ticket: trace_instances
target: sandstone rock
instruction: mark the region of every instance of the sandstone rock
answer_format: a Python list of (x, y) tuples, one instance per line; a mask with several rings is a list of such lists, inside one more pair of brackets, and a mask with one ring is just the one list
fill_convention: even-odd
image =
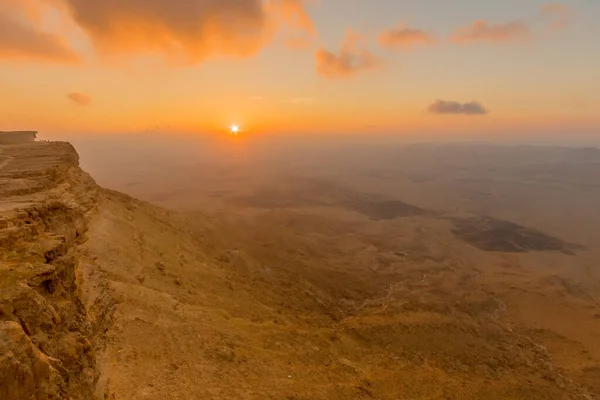
[(3, 320), (0, 324), (0, 398), (4, 399), (19, 400), (42, 399), (64, 399), (66, 394), (64, 381), (56, 369), (52, 367), (47, 357), (34, 346), (29, 337), (17, 322)]
[(156, 262), (155, 265), (156, 267), (159, 271), (164, 273), (166, 270), (166, 266), (164, 262), (160, 261), (158, 262)]
[(0, 289), (0, 399), (20, 400), (45, 399), (92, 399), (98, 374), (95, 363), (93, 322), (87, 314), (77, 282), (79, 259), (77, 247), (85, 237), (89, 218), (93, 215), (99, 196), (99, 189), (91, 178), (78, 167), (78, 156), (73, 147), (65, 143), (34, 143), (11, 147), (11, 161), (0, 170)]

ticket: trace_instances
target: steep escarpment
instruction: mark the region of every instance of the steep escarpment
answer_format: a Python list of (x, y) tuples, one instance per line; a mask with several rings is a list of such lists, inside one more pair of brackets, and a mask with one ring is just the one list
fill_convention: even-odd
[(0, 399), (89, 399), (93, 397), (97, 379), (96, 356), (100, 345), (94, 320), (89, 317), (82, 299), (82, 285), (79, 266), (81, 259), (79, 245), (85, 241), (89, 218), (94, 212), (101, 192), (92, 179), (78, 167), (78, 154), (71, 145), (64, 143), (34, 143), (0, 147), (0, 155), (4, 160), (0, 173)]

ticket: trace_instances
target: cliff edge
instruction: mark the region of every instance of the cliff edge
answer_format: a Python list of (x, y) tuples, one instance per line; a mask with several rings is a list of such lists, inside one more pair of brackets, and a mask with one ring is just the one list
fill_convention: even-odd
[(57, 142), (0, 146), (0, 399), (36, 399), (92, 398), (99, 374), (96, 364), (96, 355), (101, 345), (98, 339), (98, 320), (91, 318), (82, 299), (82, 283), (80, 265), (82, 257), (79, 247), (86, 239), (89, 221), (96, 208), (100, 191), (91, 177), (79, 169), (77, 152), (70, 144)]

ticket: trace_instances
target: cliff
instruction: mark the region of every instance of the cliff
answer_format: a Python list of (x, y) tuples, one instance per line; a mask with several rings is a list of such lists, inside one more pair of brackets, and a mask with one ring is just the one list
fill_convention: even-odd
[(105, 308), (105, 314), (91, 317), (82, 299), (81, 263), (83, 258), (79, 246), (85, 241), (90, 217), (95, 212), (100, 191), (93, 180), (79, 168), (76, 150), (68, 143), (32, 143), (0, 148), (0, 399), (92, 399), (99, 373), (96, 364), (96, 356), (102, 345), (98, 335), (101, 324), (111, 311), (109, 307)]
[[(206, 257), (216, 251), (189, 229), (183, 216), (98, 186), (90, 176), (79, 168), (79, 155), (69, 143), (37, 142), (0, 147), (0, 400), (67, 399), (73, 400), (146, 398), (151, 387), (154, 392), (150, 398), (189, 398), (190, 387), (173, 383), (172, 373), (184, 364), (199, 368), (214, 364), (213, 358), (201, 357), (207, 349), (197, 343), (211, 337), (217, 348), (222, 348), (221, 328), (214, 332), (197, 317), (196, 305), (219, 309), (224, 301), (229, 310), (238, 299), (231, 297), (230, 285), (219, 266)], [(198, 376), (197, 369), (188, 369), (190, 376)], [(202, 396), (210, 385), (201, 384)], [(210, 301), (206, 301), (206, 293), (212, 293)]]
[(35, 141), (37, 135), (37, 131), (0, 131), (0, 145), (5, 144), (3, 145), (12, 144), (17, 144), (31, 142)]
[[(198, 369), (215, 364), (213, 358), (202, 357), (207, 348), (198, 344), (211, 337), (216, 348), (223, 349), (222, 327), (214, 330), (199, 322), (197, 306), (232, 309), (240, 297), (232, 299), (230, 285), (219, 266), (205, 256), (216, 251), (190, 230), (181, 215), (153, 206), (120, 193), (100, 188), (89, 175), (80, 169), (78, 154), (69, 143), (37, 142), (0, 147), (0, 400), (62, 399), (78, 400), (146, 398), (151, 387), (154, 392), (151, 398), (166, 399), (174, 392), (186, 399), (191, 392), (189, 386), (174, 384), (172, 374), (181, 365), (188, 364), (190, 376), (198, 376)], [(202, 397), (210, 386), (201, 384)], [(206, 293), (212, 293), (210, 301), (206, 300)]]

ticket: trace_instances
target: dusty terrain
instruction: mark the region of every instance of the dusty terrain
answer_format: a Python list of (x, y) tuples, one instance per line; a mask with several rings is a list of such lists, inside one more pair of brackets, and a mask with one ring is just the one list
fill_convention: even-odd
[(85, 168), (102, 183), (141, 199), (98, 187), (77, 166), (76, 152), (64, 143), (0, 146), (0, 275), (0, 399), (71, 398), (147, 399), (591, 399), (600, 398), (600, 255), (600, 213), (600, 157), (591, 149), (415, 146), (392, 149), (363, 149), (356, 154), (333, 152), (316, 157), (252, 158), (248, 149), (232, 148), (226, 163), (138, 163)]

